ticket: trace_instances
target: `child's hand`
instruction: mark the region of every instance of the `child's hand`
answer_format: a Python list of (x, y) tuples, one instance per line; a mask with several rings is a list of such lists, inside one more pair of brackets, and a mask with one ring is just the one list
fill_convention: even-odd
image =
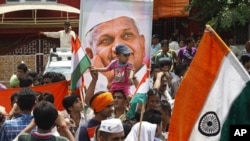
[(89, 69), (91, 72), (96, 71), (96, 68), (94, 66), (90, 66)]

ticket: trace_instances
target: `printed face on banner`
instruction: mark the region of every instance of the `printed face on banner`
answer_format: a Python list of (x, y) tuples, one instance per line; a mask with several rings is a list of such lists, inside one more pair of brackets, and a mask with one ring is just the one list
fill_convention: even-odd
[[(149, 63), (149, 51), (151, 39), (152, 17), (152, 2), (119, 1), (109, 0), (105, 1), (101, 0), (95, 1), (94, 4), (91, 0), (87, 0), (81, 8), (87, 10), (81, 13), (81, 17), (87, 17), (83, 23), (82, 27), (83, 30), (79, 32), (83, 34), (81, 40), (82, 40), (87, 54), (91, 57), (92, 65), (97, 68), (103, 68), (108, 66), (112, 60), (118, 59), (115, 53), (115, 47), (118, 45), (126, 45), (131, 52), (132, 52), (129, 57), (129, 61), (133, 66), (135, 71), (136, 77), (138, 72), (143, 69), (147, 70), (147, 66)], [(97, 88), (100, 90), (108, 90), (114, 77), (114, 71), (109, 71), (107, 72), (102, 72), (101, 75), (104, 75), (107, 80), (106, 89), (102, 88)], [(140, 76), (138, 76), (138, 81), (140, 81)], [(87, 80), (85, 76), (85, 81), (91, 81)], [(102, 83), (106, 81), (101, 81)]]

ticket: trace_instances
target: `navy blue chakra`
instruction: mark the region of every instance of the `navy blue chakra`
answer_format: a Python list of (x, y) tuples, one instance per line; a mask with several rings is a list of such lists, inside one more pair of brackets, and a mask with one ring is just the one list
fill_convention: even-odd
[(221, 127), (220, 126), (220, 122), (216, 113), (211, 111), (210, 111), (206, 113), (201, 117), (201, 119), (199, 121), (198, 129), (200, 133), (206, 136), (216, 136), (219, 132)]

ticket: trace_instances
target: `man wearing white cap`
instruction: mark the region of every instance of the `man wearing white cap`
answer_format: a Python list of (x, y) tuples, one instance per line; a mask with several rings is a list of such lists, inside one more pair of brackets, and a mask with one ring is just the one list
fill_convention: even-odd
[(98, 141), (123, 141), (125, 137), (124, 132), (123, 126), (121, 120), (119, 119), (107, 119), (102, 121), (100, 126), (99, 131)]
[[(145, 39), (144, 35), (140, 33), (140, 30), (137, 22), (138, 18), (135, 18), (135, 13), (133, 13), (124, 6), (129, 3), (124, 3), (112, 1), (98, 1), (89, 16), (87, 20), (86, 27), (84, 33), (85, 39), (86, 41), (84, 43), (85, 49), (89, 57), (92, 58), (92, 63), (95, 67), (99, 68), (103, 68), (107, 66), (110, 62), (116, 58), (115, 51), (115, 46), (122, 44), (127, 46), (131, 52), (129, 62), (133, 64), (135, 71), (135, 75), (138, 81), (140, 81), (141, 77), (139, 74), (143, 75), (147, 68), (144, 62), (146, 54), (145, 50)], [(105, 78), (108, 82), (105, 87), (110, 88), (110, 86), (114, 76), (112, 71), (107, 72), (101, 72), (106, 76)], [(104, 79), (101, 80), (102, 85), (104, 85)], [(103, 91), (104, 86), (100, 87)]]

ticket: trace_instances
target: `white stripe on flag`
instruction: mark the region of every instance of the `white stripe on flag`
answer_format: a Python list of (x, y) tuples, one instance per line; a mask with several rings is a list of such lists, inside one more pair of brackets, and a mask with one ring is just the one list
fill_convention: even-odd
[(249, 81), (249, 77), (244, 70), (240, 64), (236, 61), (238, 59), (231, 53), (233, 52), (229, 52), (229, 53), (225, 58), (221, 58), (223, 59), (220, 70), (219, 69), (218, 77), (215, 81), (213, 86), (208, 96), (204, 106), (196, 123), (189, 139), (191, 141), (201, 141), (206, 140), (215, 141), (219, 140), (220, 136), (220, 132), (215, 136), (205, 136), (199, 132), (199, 123), (202, 116), (208, 112), (212, 111), (216, 112), (220, 122), (220, 130), (227, 116), (228, 112), (230, 109), (232, 103), (240, 93), (244, 87), (245, 87), (247, 82)]

